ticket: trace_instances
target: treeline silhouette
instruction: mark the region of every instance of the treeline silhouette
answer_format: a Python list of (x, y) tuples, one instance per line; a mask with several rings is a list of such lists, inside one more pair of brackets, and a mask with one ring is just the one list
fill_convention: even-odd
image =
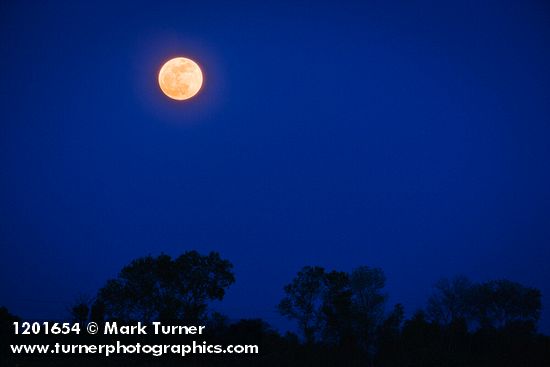
[[(244, 319), (231, 323), (226, 316), (208, 309), (212, 300), (222, 300), (226, 291), (235, 281), (232, 264), (215, 252), (205, 255), (191, 250), (175, 258), (162, 254), (156, 257), (149, 256), (136, 259), (122, 269), (116, 278), (108, 281), (91, 300), (81, 299), (69, 308), (72, 321), (83, 325), (80, 335), (13, 335), (13, 321), (21, 321), (4, 307), (0, 308), (0, 320), (2, 349), (1, 366), (142, 366), (169, 366), (173, 365), (208, 366), (371, 366), (427, 367), (512, 366), (550, 367), (550, 338), (536, 331), (542, 307), (540, 291), (509, 280), (499, 280), (477, 283), (460, 276), (452, 279), (443, 279), (436, 284), (425, 308), (406, 319), (402, 304), (388, 305), (384, 274), (381, 269), (362, 266), (350, 272), (329, 271), (317, 266), (305, 266), (284, 288), (284, 296), (277, 307), (280, 314), (295, 321), (299, 334), (288, 332), (282, 335), (261, 319)], [(129, 344), (188, 344), (195, 340), (200, 343), (228, 345), (259, 345), (259, 354), (191, 354), (184, 357), (168, 354), (158, 357), (145, 354), (99, 355), (19, 355), (11, 353), (9, 344), (110, 344), (117, 340)], [(207, 325), (204, 335), (101, 335), (87, 335), (85, 325), (92, 321), (100, 324), (116, 321), (124, 325), (159, 321), (166, 325)]]

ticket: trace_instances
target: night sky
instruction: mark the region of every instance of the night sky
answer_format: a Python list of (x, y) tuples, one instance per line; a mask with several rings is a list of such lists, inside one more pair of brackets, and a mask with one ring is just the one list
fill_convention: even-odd
[[(164, 253), (176, 256), (187, 250), (218, 251), (235, 265), (237, 281), (217, 308), (232, 317), (261, 317), (283, 330), (288, 324), (275, 312), (284, 287), (304, 264), (348, 271), (361, 264), (384, 269), (391, 303), (403, 302), (409, 314), (423, 306), (436, 279), (462, 274), (476, 281), (505, 278), (539, 288), (546, 306), (540, 329), (550, 331), (550, 5), (546, 0), (500, 1), (273, 1), (130, 1), (1, 1), (0, 6), (0, 304), (26, 319), (69, 317), (67, 308), (80, 295), (92, 295), (134, 257)], [(183, 103), (170, 100), (158, 89), (157, 72), (164, 62), (174, 56), (187, 56), (201, 64), (206, 82), (197, 97)]]

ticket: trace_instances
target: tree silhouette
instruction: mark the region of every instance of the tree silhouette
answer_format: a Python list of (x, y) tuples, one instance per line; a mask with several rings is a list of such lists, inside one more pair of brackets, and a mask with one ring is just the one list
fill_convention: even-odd
[(405, 317), (404, 307), (400, 304), (396, 304), (393, 309), (377, 329), (377, 360), (386, 364), (390, 362), (397, 362), (393, 364), (399, 365), (398, 357), (401, 351), (401, 342), (400, 338), (402, 325)]
[(534, 328), (540, 316), (542, 306), (540, 290), (526, 287), (518, 283), (507, 280), (495, 280), (482, 283), (474, 283), (462, 276), (451, 279), (442, 279), (435, 284), (435, 291), (429, 299), (427, 309), (428, 320), (443, 326), (452, 326), (456, 327), (463, 322), (467, 327), (472, 324), (482, 328), (501, 328), (516, 323), (522, 323), (530, 325)]
[(384, 312), (387, 296), (383, 291), (385, 284), (385, 276), (382, 270), (378, 268), (371, 268), (367, 266), (363, 266), (352, 270), (350, 277), (350, 285), (352, 294), (353, 322), (359, 349), (367, 356), (367, 363), (372, 365), (372, 360), (375, 352), (377, 337), (376, 333), (377, 329), (384, 319)]
[[(73, 321), (84, 322), (88, 320), (97, 322), (116, 320), (123, 323), (161, 321), (167, 324), (174, 322), (206, 325), (209, 343), (220, 345), (259, 345), (260, 354), (219, 356), (204, 354), (186, 357), (188, 366), (302, 366), (465, 367), (515, 367), (519, 366), (550, 367), (550, 338), (536, 332), (536, 325), (542, 308), (540, 291), (508, 280), (498, 280), (476, 283), (462, 277), (440, 280), (435, 286), (425, 311), (421, 309), (406, 321), (403, 305), (397, 303), (390, 312), (386, 312), (385, 276), (381, 269), (362, 266), (350, 272), (327, 271), (321, 267), (309, 266), (302, 268), (284, 289), (285, 294), (278, 307), (282, 314), (296, 321), (303, 335), (302, 341), (293, 332), (282, 335), (261, 319), (232, 320), (216, 312), (208, 313), (208, 302), (222, 299), (226, 290), (234, 281), (231, 263), (214, 253), (204, 256), (192, 250), (176, 258), (165, 255), (138, 258), (123, 268), (117, 278), (109, 281), (99, 292), (94, 301), (81, 297), (71, 310)], [(32, 354), (13, 354), (7, 346), (17, 344), (54, 345), (61, 337), (53, 333), (17, 335), (13, 332), (13, 322), (20, 320), (0, 306), (0, 366), (68, 365), (111, 366), (131, 364), (135, 366), (157, 364), (143, 356), (122, 356), (110, 359), (91, 355), (89, 362), (79, 355), (52, 354), (50, 363)], [(185, 335), (70, 335), (63, 336), (63, 343), (74, 344), (93, 342), (105, 346), (121, 339), (128, 344), (147, 342), (153, 345), (185, 345), (191, 340)], [(181, 356), (167, 354), (158, 359), (160, 365), (181, 365)]]
[(78, 322), (76, 323), (84, 324), (88, 319), (90, 309), (87, 303), (82, 302), (78, 302), (80, 303), (75, 304), (70, 310), (73, 322)]
[(473, 315), (474, 307), (475, 286), (469, 279), (463, 276), (458, 276), (451, 279), (441, 279), (435, 285), (435, 290), (428, 300), (427, 313), (427, 319), (442, 325), (448, 325), (459, 320), (470, 321)]
[(478, 285), (475, 289), (475, 304), (476, 316), (479, 322), (480, 326), (487, 328), (501, 328), (509, 326), (519, 323), (528, 324), (534, 329), (539, 318), (542, 306), (541, 299), (541, 292), (537, 289), (526, 287), (518, 283), (507, 280), (495, 280)]
[(317, 340), (327, 344), (340, 345), (352, 343), (356, 345), (366, 354), (372, 354), (376, 339), (376, 330), (384, 319), (384, 309), (387, 296), (382, 291), (385, 284), (385, 277), (381, 269), (364, 266), (353, 270), (350, 274), (338, 271), (326, 272), (323, 268), (306, 266), (298, 273), (291, 283), (284, 288), (286, 294), (279, 305), (280, 313), (292, 319), (296, 319), (308, 345)]
[(292, 282), (284, 287), (285, 296), (277, 306), (281, 314), (291, 319), (296, 319), (300, 329), (305, 337), (306, 343), (310, 344), (314, 342), (316, 335), (320, 329), (320, 311), (322, 300), (323, 285), (325, 273), (324, 269), (320, 267), (315, 267), (307, 266), (301, 269)]
[(349, 277), (348, 273), (337, 271), (333, 271), (325, 274), (323, 281), (324, 286), (322, 298), (321, 314), (322, 328), (322, 340), (327, 343), (337, 345), (353, 341), (352, 293), (351, 291)]
[(135, 260), (123, 268), (117, 278), (109, 281), (99, 292), (97, 299), (97, 307), (103, 307), (105, 318), (122, 320), (130, 322), (135, 321), (150, 322), (156, 320), (172, 322), (177, 321), (196, 322), (204, 320), (208, 301), (223, 299), (226, 290), (235, 280), (232, 270), (232, 265), (229, 261), (221, 259), (218, 253), (212, 252), (208, 255), (204, 256), (195, 251), (189, 251), (174, 259), (167, 255), (163, 254), (157, 257), (146, 256)]

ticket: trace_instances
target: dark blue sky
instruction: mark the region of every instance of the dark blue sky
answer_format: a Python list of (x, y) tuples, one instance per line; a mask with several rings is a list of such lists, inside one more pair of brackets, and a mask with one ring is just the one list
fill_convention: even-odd
[[(277, 325), (285, 325), (274, 311), (283, 287), (304, 264), (346, 270), (362, 264), (385, 269), (392, 302), (403, 302), (409, 312), (424, 305), (433, 283), (440, 277), (464, 274), (478, 281), (505, 277), (543, 290), (545, 304), (550, 302), (550, 6), (546, 1), (498, 1), (422, 1), (300, 2), (198, 1), (148, 2), (54, 1), (0, 2), (0, 216), (0, 303), (25, 318), (62, 317), (78, 293), (91, 295), (131, 259), (148, 254), (217, 251), (234, 263), (238, 280), (219, 307), (233, 317), (260, 316)], [(173, 56), (190, 56), (204, 68), (205, 85), (197, 97), (185, 103), (170, 101), (160, 93), (155, 79), (162, 63)], [(550, 315), (546, 312), (542, 329), (550, 331)]]

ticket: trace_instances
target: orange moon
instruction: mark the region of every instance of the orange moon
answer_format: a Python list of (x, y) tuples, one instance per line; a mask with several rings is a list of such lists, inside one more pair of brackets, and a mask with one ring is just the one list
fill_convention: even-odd
[(196, 95), (201, 88), (203, 81), (202, 71), (197, 63), (190, 59), (182, 57), (177, 57), (166, 62), (161, 68), (158, 75), (158, 81), (160, 88), (166, 96), (175, 100), (186, 100)]

